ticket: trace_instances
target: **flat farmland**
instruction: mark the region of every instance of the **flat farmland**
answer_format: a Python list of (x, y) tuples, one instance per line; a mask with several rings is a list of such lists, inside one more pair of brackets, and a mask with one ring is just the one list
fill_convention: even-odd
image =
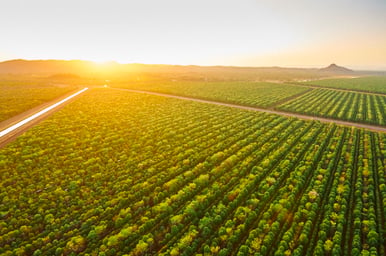
[(310, 89), (299, 86), (275, 83), (261, 82), (203, 82), (181, 81), (176, 81), (174, 82), (142, 83), (131, 83), (129, 84), (111, 85), (123, 88), (144, 90), (171, 94), (175, 95), (186, 96), (203, 99), (213, 100), (222, 102), (235, 103), (248, 106), (265, 107), (269, 107), (275, 103), (280, 102), (306, 92)]
[[(112, 85), (122, 88), (126, 88), (157, 92), (196, 98), (256, 107), (280, 110), (288, 112), (355, 122), (383, 126), (386, 124), (386, 95), (340, 90), (302, 86), (298, 86), (285, 83), (249, 82), (166, 82), (157, 84), (147, 83), (134, 83), (127, 85)], [(365, 83), (362, 87), (367, 88)]]
[(327, 79), (315, 80), (302, 83), (302, 84), (307, 85), (314, 85), (324, 87), (335, 88), (340, 89), (360, 91), (367, 92), (381, 93), (386, 94), (386, 76), (367, 76), (365, 77), (348, 78), (332, 79)]
[(384, 255), (385, 251), (386, 134), (335, 125), (213, 105), (108, 89), (92, 89), (10, 144), (0, 150), (0, 254), (12, 255), (191, 255), (200, 253), (206, 255), (358, 255), (363, 254)]
[(77, 86), (72, 86), (68, 85), (58, 86), (51, 85), (46, 82), (42, 81), (11, 81), (0, 81), (0, 122), (4, 121), (15, 116), (16, 115), (29, 110), (34, 107), (38, 106), (42, 104), (55, 99), (78, 88)]
[(368, 123), (382, 126), (386, 125), (386, 96), (368, 94), (357, 92), (348, 92), (323, 89), (314, 89), (291, 101), (286, 102), (276, 107), (278, 109), (292, 112), (337, 119), (346, 120), (363, 123)]

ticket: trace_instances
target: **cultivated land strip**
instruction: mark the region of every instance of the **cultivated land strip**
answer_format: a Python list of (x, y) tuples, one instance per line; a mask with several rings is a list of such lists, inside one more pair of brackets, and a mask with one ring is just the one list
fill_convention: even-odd
[(304, 91), (299, 93), (283, 99), (278, 101), (274, 103), (269, 106), (269, 109), (275, 109), (275, 107), (289, 102), (294, 101), (302, 96), (307, 93), (315, 89), (313, 88), (308, 88), (308, 89)]
[(321, 85), (311, 84), (307, 84), (296, 82), (284, 82), (281, 84), (287, 84), (289, 85), (303, 87), (315, 89), (323, 89), (336, 91), (347, 92), (357, 93), (373, 95), (384, 96), (386, 95), (386, 93), (376, 92), (365, 91), (359, 90), (349, 89), (341, 88), (329, 87)]
[[(0, 148), (12, 141), (27, 130), (53, 113), (57, 111), (75, 97), (89, 88), (85, 88), (69, 96), (67, 95), (49, 103), (42, 104), (42, 105), (20, 114), (10, 119), (0, 122)], [(377, 132), (382, 132), (386, 133), (386, 127), (379, 126), (345, 121), (335, 119), (299, 114), (276, 110), (270, 108), (268, 109), (221, 102), (201, 99), (183, 96), (179, 96), (170, 94), (140, 90), (117, 88), (109, 88), (111, 89), (159, 96), (179, 99), (224, 106), (246, 110), (262, 112), (279, 115), (287, 117), (293, 117), (305, 120), (313, 120), (325, 123), (335, 123), (339, 125), (366, 129)], [(370, 93), (366, 94), (383, 95), (385, 94)], [(296, 95), (295, 98), (300, 97), (303, 93), (300, 95)], [(337, 89), (325, 88), (328, 89), (335, 90)], [(340, 90), (344, 92), (348, 90)], [(363, 93), (357, 91), (352, 92)]]
[[(111, 90), (95, 90), (72, 104), (43, 124), (44, 132), (37, 137), (31, 131), (0, 154), (0, 167), (5, 167), (0, 180), (6, 199), (0, 213), (0, 254), (17, 254), (21, 252), (49, 255), (79, 254), (182, 255), (204, 254), (235, 255), (350, 255), (366, 254), (370, 244), (371, 255), (384, 255), (383, 237), (384, 223), (382, 196), (385, 182), (383, 174), (386, 134), (298, 120), (299, 119), (197, 103)], [(347, 212), (352, 212), (353, 231), (344, 236), (350, 226), (350, 218), (345, 218)], [(359, 183), (352, 184), (353, 172), (357, 172)], [(353, 241), (349, 246), (351, 251), (346, 250), (342, 241)], [(79, 243), (83, 248), (72, 248)]]
[[(8, 143), (12, 141), (21, 134), (56, 111), (58, 110), (66, 104), (70, 102), (70, 100), (87, 90), (88, 88), (83, 89), (70, 95), (66, 95), (65, 98), (62, 97), (50, 103), (53, 103), (47, 106), (47, 103), (35, 108), (33, 112), (29, 111), (23, 113), (15, 117), (5, 121), (0, 124), (0, 147), (4, 146)], [(42, 110), (42, 106), (44, 107)]]
[(236, 108), (246, 110), (262, 112), (280, 115), (288, 117), (293, 117), (305, 120), (310, 120), (319, 121), (325, 123), (335, 123), (339, 125), (347, 126), (351, 127), (362, 128), (377, 132), (382, 132), (386, 133), (386, 127), (365, 124), (353, 122), (344, 121), (336, 119), (313, 116), (300, 114), (281, 111), (269, 109), (260, 108), (256, 107), (245, 106), (229, 103), (225, 103), (216, 101), (206, 100), (188, 97), (184, 96), (180, 96), (163, 93), (139, 90), (128, 89), (114, 88), (110, 89), (119, 90), (133, 92), (166, 97), (192, 101), (211, 104)]

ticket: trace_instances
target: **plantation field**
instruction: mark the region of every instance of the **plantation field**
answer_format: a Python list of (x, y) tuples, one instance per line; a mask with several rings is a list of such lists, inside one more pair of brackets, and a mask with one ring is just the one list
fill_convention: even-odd
[(376, 76), (372, 77), (361, 77), (355, 78), (333, 79), (328, 79), (316, 80), (303, 83), (309, 85), (316, 85), (324, 87), (328, 87), (342, 89), (354, 90), (368, 92), (386, 93), (386, 76)]
[(296, 113), (363, 123), (378, 125), (386, 125), (386, 96), (368, 94), (357, 92), (348, 92), (336, 90), (308, 88), (283, 84), (260, 82), (256, 83), (246, 82), (163, 82), (154, 84), (152, 83), (135, 83), (120, 85), (112, 85), (127, 88), (165, 93), (203, 99), (207, 99), (222, 102), (226, 102), (249, 106), (267, 108), (274, 108), (278, 110)]
[(250, 106), (264, 107), (268, 107), (278, 102), (305, 92), (309, 89), (299, 86), (262, 82), (191, 82), (185, 81), (177, 82), (138, 83), (128, 83), (117, 85), (118, 86), (124, 88), (144, 90), (171, 94), (225, 102), (234, 103)]
[(0, 122), (5, 120), (39, 105), (54, 99), (67, 93), (73, 91), (78, 87), (75, 86), (56, 86), (50, 85), (46, 83), (38, 83), (35, 81), (31, 83), (31, 81), (4, 81), (4, 80), (0, 82)]
[(275, 108), (282, 110), (299, 113), (324, 117), (367, 123), (378, 125), (386, 125), (386, 96), (375, 95), (359, 93), (338, 91), (323, 89), (315, 89), (310, 91), (291, 101), (286, 102)]
[(385, 255), (386, 134), (301, 120), (225, 107), (107, 89), (92, 89), (0, 151), (0, 254), (10, 255), (192, 255), (199, 253), (206, 255), (357, 255), (361, 254)]

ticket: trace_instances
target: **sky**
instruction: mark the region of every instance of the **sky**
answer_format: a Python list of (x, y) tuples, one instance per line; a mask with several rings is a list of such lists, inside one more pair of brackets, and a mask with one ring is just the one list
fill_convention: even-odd
[(0, 0), (0, 61), (12, 59), (81, 59), (101, 62), (108, 61), (115, 61), (122, 63), (245, 66), (323, 67), (333, 63), (355, 69), (386, 69), (386, 0), (206, 0), (69, 0), (63, 1), (41, 0)]

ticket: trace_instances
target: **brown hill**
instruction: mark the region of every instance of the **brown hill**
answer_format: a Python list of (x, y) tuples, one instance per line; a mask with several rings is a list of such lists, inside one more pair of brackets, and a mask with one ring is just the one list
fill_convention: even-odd
[(197, 66), (193, 65), (187, 66), (178, 65), (146, 64), (121, 64), (112, 62), (100, 65), (90, 61), (76, 60), (23, 60), (20, 59), (0, 62), (0, 75), (34, 75), (44, 77), (50, 77), (54, 76), (56, 78), (64, 76), (74, 78), (78, 76), (85, 78), (91, 78), (126, 81), (135, 80), (135, 81), (144, 80), (181, 80), (226, 81), (230, 80), (237, 81), (283, 81), (318, 78), (331, 76), (351, 71), (345, 68), (333, 64), (326, 68), (322, 69), (293, 68), (271, 67), (245, 67), (223, 66)]
[(18, 59), (19, 60), (13, 60), (2, 62), (0, 64), (0, 73), (5, 74), (44, 74), (67, 73), (82, 73), (88, 70), (92, 67), (93, 63), (92, 62), (77, 60), (66, 61), (64, 60), (35, 60), (31, 61)]
[(340, 66), (337, 65), (333, 63), (334, 64), (331, 64), (327, 67), (319, 69), (320, 71), (325, 72), (343, 73), (349, 73), (353, 72), (353, 70)]

